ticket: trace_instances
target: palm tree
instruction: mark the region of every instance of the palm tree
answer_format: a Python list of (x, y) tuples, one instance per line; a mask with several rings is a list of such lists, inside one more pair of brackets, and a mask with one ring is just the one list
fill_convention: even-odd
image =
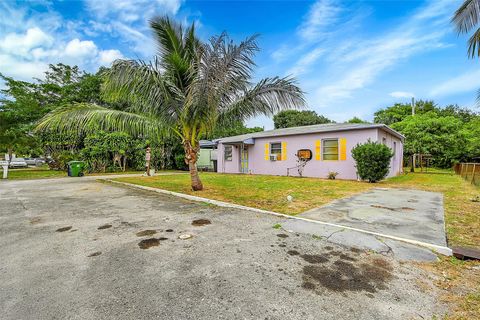
[(199, 150), (199, 138), (209, 134), (217, 125), (224, 126), (235, 121), (242, 121), (258, 115), (271, 115), (281, 110), (302, 107), (305, 103), (303, 93), (292, 78), (264, 78), (254, 85), (251, 81), (254, 65), (253, 58), (258, 49), (255, 36), (249, 37), (238, 45), (233, 43), (225, 33), (211, 38), (209, 42), (203, 44), (195, 35), (194, 23), (185, 30), (182, 26), (166, 17), (153, 19), (150, 23), (158, 46), (158, 52), (153, 61), (149, 62), (129, 60), (117, 60), (105, 74), (104, 95), (110, 101), (127, 101), (129, 106), (127, 110), (115, 110), (92, 104), (73, 105), (58, 109), (49, 114), (38, 123), (37, 130), (55, 130), (59, 131), (72, 129), (83, 131), (89, 128), (125, 131), (138, 136), (175, 134), (181, 138), (185, 153), (185, 160), (189, 167), (192, 190), (202, 190), (203, 186), (199, 177), (196, 164)]

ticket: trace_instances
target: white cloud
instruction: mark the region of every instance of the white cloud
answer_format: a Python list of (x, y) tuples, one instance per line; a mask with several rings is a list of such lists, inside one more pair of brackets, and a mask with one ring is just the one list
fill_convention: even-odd
[[(337, 75), (327, 84), (322, 84), (313, 91), (313, 99), (319, 106), (327, 106), (352, 96), (353, 92), (369, 85), (380, 75), (400, 62), (418, 53), (443, 47), (442, 39), (450, 29), (448, 18), (456, 4), (446, 0), (435, 2), (431, 2), (419, 10), (398, 27), (380, 37), (363, 41), (341, 55), (336, 51), (332, 49), (332, 60), (331, 73)], [(444, 4), (439, 7), (438, 2)]]
[(101, 1), (95, 0), (87, 0), (86, 5), (88, 9), (94, 17), (88, 23), (84, 30), (85, 34), (92, 36), (96, 36), (102, 33), (108, 33), (110, 36), (118, 38), (132, 45), (130, 48), (142, 57), (148, 58), (155, 53), (155, 45), (153, 37), (149, 36), (151, 32), (148, 21), (154, 17), (167, 14), (172, 16), (178, 13), (184, 0), (105, 0)]
[(10, 33), (5, 36), (0, 43), (0, 48), (3, 52), (14, 53), (18, 55), (24, 55), (28, 54), (31, 49), (42, 46), (50, 46), (53, 42), (53, 38), (49, 35), (44, 32), (38, 27), (34, 27), (27, 30), (26, 33), (19, 34), (17, 33)]
[(411, 98), (416, 96), (414, 94), (410, 92), (399, 91), (396, 91), (389, 93), (390, 96), (396, 98)]
[(89, 9), (100, 18), (111, 17), (115, 17), (117, 21), (127, 22), (131, 23), (140, 20), (150, 19), (154, 14), (168, 14), (175, 15), (178, 11), (183, 1), (181, 0), (104, 0), (100, 1), (96, 0), (87, 0), (86, 3)]
[[(63, 30), (44, 31), (50, 29), (50, 24), (44, 27), (40, 20), (36, 26), (31, 18), (24, 24), (32, 27), (26, 28), (22, 31), (18, 25), (14, 26), (15, 33), (9, 26), (3, 25), (0, 18), (0, 25), (2, 29), (11, 30), (2, 37), (0, 35), (0, 69), (3, 74), (19, 79), (29, 81), (33, 78), (43, 78), (44, 73), (47, 69), (49, 64), (55, 64), (60, 62), (73, 65), (77, 65), (82, 69), (93, 72), (101, 65), (109, 65), (113, 60), (123, 57), (122, 53), (117, 49), (103, 50), (99, 49), (93, 40), (83, 40), (76, 38), (66, 41), (64, 40), (65, 36), (58, 33)], [(22, 17), (21, 13), (16, 16)]]
[(98, 49), (94, 42), (89, 40), (83, 41), (77, 39), (73, 39), (67, 43), (62, 54), (62, 55), (76, 59), (82, 59), (95, 57), (98, 53)]
[(306, 72), (309, 66), (316, 62), (324, 53), (326, 51), (321, 46), (310, 51), (305, 54), (296, 62), (294, 66), (287, 71), (286, 74), (289, 75), (297, 76)]
[(33, 78), (43, 78), (44, 72), (48, 67), (48, 63), (40, 61), (30, 61), (19, 58), (14, 57), (10, 55), (0, 53), (0, 70), (4, 75), (27, 81)]
[(338, 4), (338, 3), (332, 0), (319, 0), (313, 4), (303, 22), (299, 28), (298, 32), (301, 37), (307, 40), (311, 41), (315, 40), (319, 37), (324, 35), (326, 29), (330, 27), (337, 20), (339, 15), (342, 11), (342, 9)]
[(104, 50), (100, 52), (99, 57), (99, 61), (101, 65), (107, 66), (111, 65), (112, 62), (118, 59), (124, 59), (124, 57), (120, 51), (115, 49), (111, 49), (113, 50)]
[(431, 90), (430, 95), (434, 97), (453, 95), (461, 93), (469, 92), (473, 92), (477, 90), (480, 86), (480, 70), (473, 70), (475, 71), (470, 71), (455, 77), (437, 85)]

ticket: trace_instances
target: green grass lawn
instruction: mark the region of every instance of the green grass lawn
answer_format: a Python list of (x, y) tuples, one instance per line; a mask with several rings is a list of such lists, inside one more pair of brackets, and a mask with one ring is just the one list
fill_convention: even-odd
[[(143, 177), (131, 177), (119, 178), (115, 180), (168, 190), (218, 200), (289, 214), (297, 214), (339, 198), (370, 189), (374, 185), (362, 182), (335, 180), (326, 180), (311, 178), (285, 177), (279, 176), (232, 174), (200, 173), (201, 178), (204, 185), (204, 190), (195, 192), (190, 189), (190, 175)], [(289, 194), (294, 198), (293, 202), (286, 201)]]
[[(67, 172), (63, 171), (54, 170), (50, 170), (48, 166), (43, 166), (39, 167), (34, 167), (14, 169), (9, 169), (8, 174), (8, 180), (22, 180), (35, 179), (54, 178), (67, 177)], [(104, 175), (127, 174), (135, 174), (144, 173), (141, 171), (127, 171), (123, 172), (118, 172), (100, 173), (86, 174), (89, 175)], [(0, 171), (0, 175), (3, 175), (3, 171)]]
[[(52, 178), (63, 177), (67, 176), (66, 172), (62, 171), (53, 170), (49, 170), (48, 166), (44, 166), (40, 167), (37, 167), (21, 169), (8, 169), (8, 179), (11, 180), (37, 179), (48, 178)], [(3, 170), (1, 174), (3, 175)]]

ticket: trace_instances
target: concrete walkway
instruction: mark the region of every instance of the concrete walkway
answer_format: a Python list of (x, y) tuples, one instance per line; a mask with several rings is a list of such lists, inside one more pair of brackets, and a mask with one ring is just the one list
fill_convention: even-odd
[[(398, 189), (386, 189), (376, 188), (364, 193), (334, 201), (327, 205), (310, 210), (300, 215), (300, 217), (347, 227), (346, 229), (336, 228), (325, 226), (312, 228), (301, 223), (289, 223), (290, 228), (298, 231), (308, 229), (313, 232), (315, 228), (318, 234), (348, 245), (363, 247), (368, 247), (377, 251), (391, 251), (395, 252), (396, 244), (389, 239), (384, 239), (380, 236), (372, 235), (365, 235), (359, 236), (357, 231), (347, 229), (353, 228), (370, 232), (442, 247), (447, 247), (445, 230), (443, 206), (443, 198), (440, 193), (428, 192), (416, 190)], [(417, 250), (415, 246), (409, 245), (410, 248), (397, 248), (401, 256), (408, 259), (434, 259), (434, 254), (425, 249)]]

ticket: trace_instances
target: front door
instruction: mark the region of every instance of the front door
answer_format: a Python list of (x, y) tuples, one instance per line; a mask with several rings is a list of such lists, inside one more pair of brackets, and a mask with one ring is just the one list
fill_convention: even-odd
[(243, 145), (241, 149), (241, 157), (240, 161), (241, 161), (240, 165), (241, 173), (248, 173), (248, 146)]

